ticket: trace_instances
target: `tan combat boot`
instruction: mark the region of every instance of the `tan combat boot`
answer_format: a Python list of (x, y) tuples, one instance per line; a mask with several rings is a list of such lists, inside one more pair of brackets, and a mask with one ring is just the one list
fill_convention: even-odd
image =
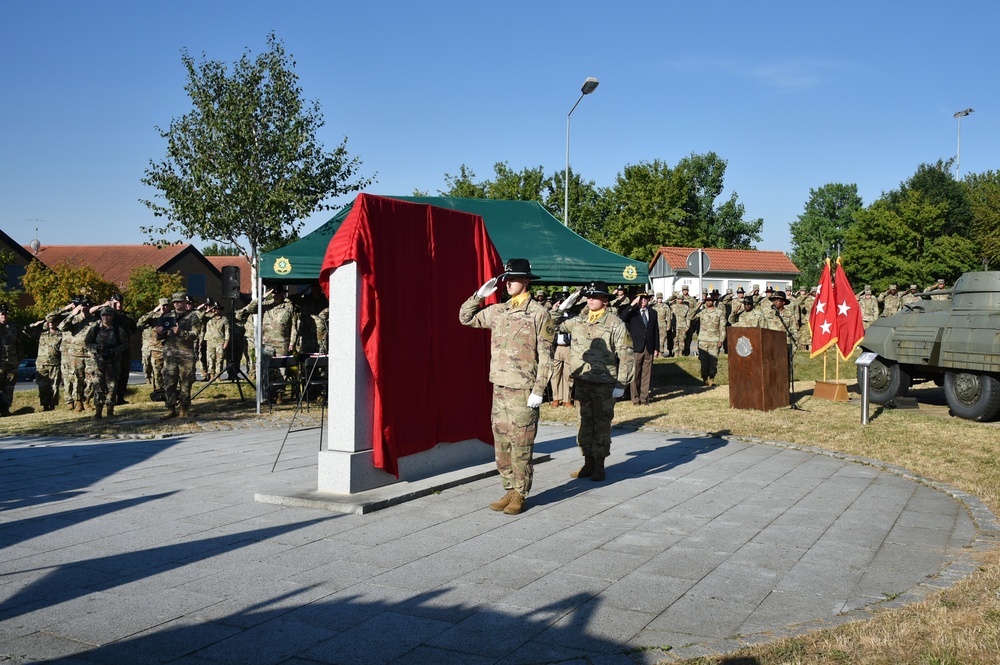
[(578, 470), (570, 473), (570, 477), (577, 478), (590, 477), (594, 471), (595, 465), (595, 457), (587, 455), (585, 458), (585, 464)]
[(593, 471), (590, 476), (591, 480), (597, 482), (605, 480), (606, 475), (605, 470), (605, 458), (601, 457), (594, 458), (595, 462)]
[(185, 405), (180, 405), (178, 409), (179, 415), (182, 418), (188, 418), (189, 414), (188, 407), (184, 406)]
[(512, 488), (499, 500), (488, 505), (490, 509), (496, 511), (503, 511), (511, 501), (516, 492)]
[(79, 412), (83, 412), (84, 410), (84, 403), (82, 402), (77, 402), (76, 404), (75, 411)]
[(525, 498), (519, 493), (512, 490), (513, 495), (508, 505), (503, 510), (504, 513), (510, 515), (515, 515), (520, 513), (523, 511), (525, 504)]
[(161, 420), (165, 420), (175, 418), (179, 415), (173, 407), (169, 407), (166, 413), (160, 417)]

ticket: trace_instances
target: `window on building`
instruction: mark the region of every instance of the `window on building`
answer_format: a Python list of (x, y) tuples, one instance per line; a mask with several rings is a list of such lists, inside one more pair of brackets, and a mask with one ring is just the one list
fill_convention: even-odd
[(5, 288), (11, 290), (19, 290), (23, 287), (21, 279), (26, 273), (25, 267), (23, 266), (12, 264), (5, 265)]
[(187, 277), (187, 291), (189, 296), (196, 297), (204, 297), (207, 295), (206, 284), (206, 277), (202, 274), (189, 274)]

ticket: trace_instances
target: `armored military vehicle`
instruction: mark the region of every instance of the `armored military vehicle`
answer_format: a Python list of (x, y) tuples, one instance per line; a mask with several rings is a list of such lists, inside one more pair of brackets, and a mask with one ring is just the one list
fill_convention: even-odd
[[(863, 350), (876, 353), (878, 357), (869, 367), (869, 398), (876, 403), (886, 403), (898, 396), (905, 396), (914, 381), (932, 380), (943, 386), (950, 409), (955, 416), (977, 421), (991, 420), (1000, 412), (1000, 271), (963, 273), (951, 291), (935, 291), (935, 295), (949, 293), (952, 300), (924, 299), (906, 306), (897, 314), (876, 320), (866, 331), (861, 346)], [(858, 372), (859, 383), (863, 380), (860, 366)]]

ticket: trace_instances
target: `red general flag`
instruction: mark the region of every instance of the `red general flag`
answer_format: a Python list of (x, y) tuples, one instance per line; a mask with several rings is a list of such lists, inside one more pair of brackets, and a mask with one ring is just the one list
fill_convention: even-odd
[(831, 278), (830, 261), (828, 257), (820, 278), (817, 293), (809, 317), (809, 324), (812, 335), (811, 350), (811, 358), (819, 355), (837, 341), (838, 335), (833, 285)]
[(846, 361), (864, 338), (864, 329), (859, 304), (842, 268), (840, 257), (838, 257), (834, 287), (834, 292), (837, 310), (837, 345), (840, 356)]

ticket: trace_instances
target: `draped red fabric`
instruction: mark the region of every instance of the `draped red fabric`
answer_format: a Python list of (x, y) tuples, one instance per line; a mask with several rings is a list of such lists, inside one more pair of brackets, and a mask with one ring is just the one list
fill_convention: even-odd
[(432, 206), (361, 194), (327, 248), (320, 274), (320, 284), (328, 296), (330, 272), (350, 261), (356, 262), (362, 280), (359, 333), (375, 384), (373, 442), (375, 466), (398, 477), (398, 458), (433, 448), (438, 443), (477, 439), (493, 444), (490, 422), (492, 388), (488, 380), (490, 351), (488, 331), (472, 329), (459, 324), (459, 307), (487, 279), (502, 272), (502, 262), (480, 216)]

